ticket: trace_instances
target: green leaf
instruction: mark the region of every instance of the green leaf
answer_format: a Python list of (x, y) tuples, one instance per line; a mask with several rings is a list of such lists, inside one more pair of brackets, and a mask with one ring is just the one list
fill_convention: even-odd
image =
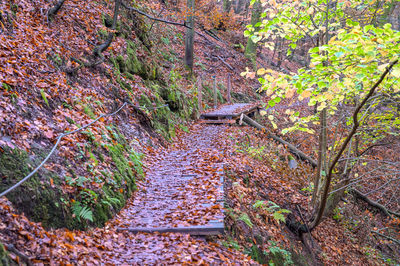
[(253, 227), (253, 225), (251, 221), (251, 220), (247, 214), (248, 213), (244, 213), (237, 219), (242, 221), (251, 228)]

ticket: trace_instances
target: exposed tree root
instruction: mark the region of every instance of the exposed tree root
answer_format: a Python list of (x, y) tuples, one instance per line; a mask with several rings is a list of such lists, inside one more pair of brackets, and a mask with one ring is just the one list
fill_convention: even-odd
[(387, 216), (391, 217), (391, 215), (393, 215), (400, 218), (400, 214), (389, 210), (384, 206), (383, 205), (368, 198), (366, 195), (359, 191), (355, 189), (351, 189), (349, 192), (353, 194), (355, 197), (360, 199), (364, 201), (370, 205), (378, 209)]
[(29, 266), (33, 265), (29, 257), (21, 252), (15, 248), (15, 246), (11, 244), (10, 244), (5, 245), (5, 246), (7, 250), (8, 251), (15, 254), (16, 255), (27, 265)]
[(53, 7), (48, 10), (47, 15), (47, 20), (50, 21), (52, 17), (54, 17), (58, 12), (61, 8), (66, 0), (59, 0)]
[(377, 231), (373, 230), (371, 232), (380, 236), (389, 240), (390, 240), (395, 243), (399, 245), (400, 245), (400, 241), (398, 240), (383, 234)]

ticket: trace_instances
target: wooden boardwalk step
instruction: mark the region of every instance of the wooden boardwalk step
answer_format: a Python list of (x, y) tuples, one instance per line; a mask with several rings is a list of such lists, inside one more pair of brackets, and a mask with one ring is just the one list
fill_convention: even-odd
[(223, 120), (199, 120), (198, 123), (203, 124), (235, 124), (236, 122), (236, 120), (234, 119), (227, 119)]
[(156, 233), (154, 232), (165, 233), (170, 232), (177, 233), (188, 234), (196, 236), (202, 236), (219, 235), (224, 233), (224, 222), (214, 222), (209, 225), (196, 226), (180, 227), (169, 227), (147, 228), (143, 227), (131, 228), (118, 228), (117, 231), (120, 232), (126, 231), (134, 233)]

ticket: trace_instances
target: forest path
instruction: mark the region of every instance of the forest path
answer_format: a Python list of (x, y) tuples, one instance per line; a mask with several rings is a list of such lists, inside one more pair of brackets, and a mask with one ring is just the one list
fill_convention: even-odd
[[(223, 159), (221, 151), (214, 145), (224, 131), (225, 126), (211, 126), (195, 125), (189, 133), (177, 138), (171, 147), (161, 151), (155, 149), (147, 159), (148, 172), (145, 181), (140, 185), (138, 191), (127, 205), (111, 223), (113, 232), (116, 228), (147, 227), (180, 227), (198, 225), (206, 225), (218, 221), (223, 223), (223, 211), (220, 201), (223, 197), (222, 182), (223, 171), (222, 167)], [(102, 255), (102, 262), (120, 265), (129, 264), (168, 264), (185, 263), (246, 264), (248, 258), (242, 254), (225, 248), (199, 237), (192, 237), (188, 235), (172, 233), (139, 233), (135, 234), (124, 231), (125, 237), (121, 243), (112, 242)]]
[[(44, 230), (40, 224), (29, 221), (25, 216), (15, 213), (10, 202), (4, 198), (0, 199), (0, 234), (1, 243), (15, 243), (16, 248), (26, 254), (36, 265), (183, 265), (191, 264), (206, 265), (244, 265), (255, 264), (249, 257), (238, 251), (226, 248), (219, 244), (217, 239), (207, 240), (203, 237), (195, 237), (188, 234), (170, 233), (134, 233), (119, 229), (138, 226), (150, 228), (155, 227), (180, 227), (206, 225), (216, 220), (223, 221), (223, 214), (220, 200), (224, 196), (221, 190), (223, 170), (223, 155), (224, 147), (218, 147), (219, 142), (226, 132), (227, 127), (195, 124), (190, 129), (190, 133), (181, 133), (168, 148), (149, 149), (146, 155), (147, 173), (146, 178), (138, 181), (138, 189), (122, 210), (102, 228), (96, 228), (86, 231), (70, 231), (66, 229)], [(13, 253), (13, 259), (19, 260)]]
[(208, 127), (199, 127), (192, 133), (174, 143), (171, 148), (160, 153), (155, 151), (147, 161), (149, 170), (147, 174), (145, 186), (139, 190), (130, 206), (120, 213), (120, 218), (124, 220), (122, 227), (178, 227), (196, 225), (205, 225), (210, 222), (223, 222), (222, 207), (220, 203), (223, 199), (222, 185), (223, 180), (222, 157), (217, 148), (213, 146), (222, 128), (215, 126)]

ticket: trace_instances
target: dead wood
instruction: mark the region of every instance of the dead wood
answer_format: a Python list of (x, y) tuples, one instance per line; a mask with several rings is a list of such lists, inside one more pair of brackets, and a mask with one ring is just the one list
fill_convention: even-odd
[(59, 0), (53, 7), (48, 10), (47, 15), (47, 20), (50, 21), (52, 17), (54, 17), (58, 12), (61, 8), (66, 0)]
[(21, 252), (15, 248), (15, 246), (11, 244), (10, 244), (5, 245), (5, 246), (7, 250), (8, 251), (15, 254), (16, 255), (22, 260), (25, 264), (30, 266), (33, 265), (29, 257)]
[(286, 146), (289, 150), (289, 151), (300, 159), (311, 164), (313, 167), (317, 167), (317, 162), (313, 159), (301, 151), (297, 149), (294, 145), (286, 141), (275, 135), (265, 127), (261, 125), (252, 119), (245, 115), (244, 114), (241, 118), (242, 121), (260, 130), (264, 130), (267, 134), (267, 137), (272, 139)]
[(352, 189), (348, 191), (353, 194), (356, 198), (360, 199), (367, 203), (371, 206), (378, 209), (379, 210), (384, 214), (387, 216), (391, 217), (391, 215), (393, 215), (400, 218), (400, 214), (389, 210), (383, 205), (377, 202), (372, 200), (366, 196), (366, 195), (359, 191), (355, 189)]

